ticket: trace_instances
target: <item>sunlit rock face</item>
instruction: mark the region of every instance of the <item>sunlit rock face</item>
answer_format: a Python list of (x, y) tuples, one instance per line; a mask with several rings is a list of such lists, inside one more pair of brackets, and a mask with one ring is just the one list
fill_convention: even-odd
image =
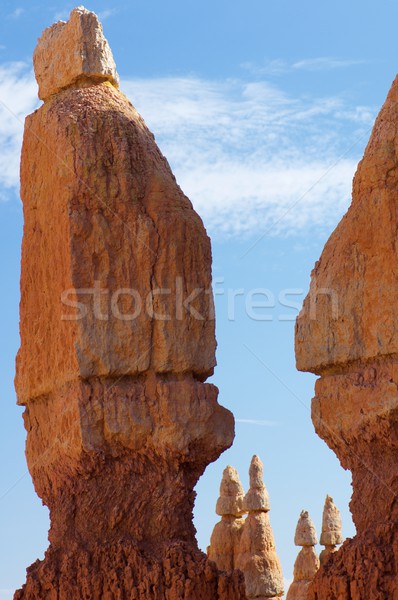
[(354, 179), (352, 204), (326, 244), (322, 254), (312, 273), (310, 290), (296, 324), (296, 355), (298, 369), (319, 374), (312, 406), (312, 418), (317, 432), (336, 453), (343, 467), (351, 470), (353, 478), (353, 494), (350, 506), (357, 529), (357, 535), (331, 556), (321, 568), (312, 587), (314, 600), (376, 600), (396, 597), (398, 588), (398, 556), (396, 552), (398, 541), (398, 393), (398, 262), (397, 247), (398, 215), (398, 79), (396, 79), (377, 119), (369, 142)]
[(216, 512), (222, 518), (214, 527), (207, 552), (209, 559), (215, 562), (218, 568), (223, 571), (232, 572), (236, 567), (236, 563), (242, 534), (245, 521), (242, 517), (244, 513), (243, 504), (245, 495), (237, 470), (231, 466), (227, 466), (224, 470), (220, 488), (220, 495), (217, 501)]
[(243, 501), (243, 510), (248, 513), (243, 529), (236, 558), (236, 565), (244, 574), (247, 599), (257, 598), (275, 600), (284, 597), (284, 582), (282, 568), (277, 554), (274, 536), (269, 516), (270, 506), (269, 496), (263, 480), (263, 463), (258, 456), (254, 455), (249, 469), (250, 487)]
[(211, 247), (201, 220), (179, 186), (147, 127), (130, 102), (117, 88), (118, 79), (112, 55), (96, 16), (81, 7), (72, 11), (69, 23), (57, 23), (43, 33), (34, 54), (34, 67), (44, 105), (26, 119), (21, 168), (21, 190), (25, 222), (22, 255), (20, 322), (21, 346), (17, 360), (16, 388), (27, 431), (27, 461), (37, 492), (51, 511), (50, 546), (44, 559), (29, 567), (26, 585), (16, 593), (15, 599), (64, 599), (134, 598), (138, 600), (216, 599), (240, 600), (244, 595), (240, 573), (224, 574), (198, 550), (192, 519), (195, 484), (209, 462), (215, 460), (234, 440), (233, 414), (217, 404), (217, 387), (204, 383), (215, 367), (214, 309), (211, 288)]
[(297, 526), (294, 539), (295, 545), (302, 547), (298, 555), (294, 564), (294, 579), (289, 588), (286, 598), (286, 600), (308, 600), (310, 585), (316, 574), (319, 568), (320, 562), (314, 546), (318, 543), (315, 527), (307, 511), (302, 511)]

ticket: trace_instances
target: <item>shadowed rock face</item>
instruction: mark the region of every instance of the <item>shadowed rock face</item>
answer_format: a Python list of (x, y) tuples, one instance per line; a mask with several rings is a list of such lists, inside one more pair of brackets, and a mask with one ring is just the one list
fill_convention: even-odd
[[(35, 52), (35, 69), (44, 105), (26, 120), (21, 167), (21, 194), (24, 206), (20, 317), (21, 345), (17, 361), (16, 387), (19, 403), (25, 406), (24, 421), (28, 433), (26, 455), (36, 491), (51, 511), (50, 545), (44, 560), (29, 567), (26, 585), (14, 595), (17, 600), (57, 598), (73, 600), (106, 598), (236, 600), (244, 597), (241, 575), (220, 573), (197, 547), (192, 519), (195, 484), (207, 465), (232, 443), (234, 434), (233, 415), (217, 404), (218, 389), (204, 382), (215, 366), (214, 310), (211, 289), (211, 248), (203, 224), (182, 192), (148, 129), (129, 101), (116, 89), (117, 77), (112, 56), (95, 15), (81, 8), (72, 12), (69, 24), (56, 24), (44, 33)], [(71, 48), (76, 51), (68, 64)]]
[(375, 600), (398, 597), (398, 556), (396, 550), (398, 542), (398, 393), (398, 262), (397, 247), (398, 215), (398, 79), (396, 79), (375, 124), (369, 143), (354, 179), (352, 205), (329, 239), (312, 273), (310, 290), (296, 324), (296, 355), (298, 368), (322, 376), (317, 380), (312, 408), (312, 418), (317, 432), (336, 453), (343, 467), (353, 472), (353, 494), (350, 506), (358, 532), (355, 538), (346, 542), (320, 569), (312, 588), (315, 600)]

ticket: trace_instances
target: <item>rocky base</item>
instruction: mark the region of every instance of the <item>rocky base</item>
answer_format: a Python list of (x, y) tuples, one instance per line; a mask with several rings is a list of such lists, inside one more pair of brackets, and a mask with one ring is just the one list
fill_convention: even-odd
[(121, 540), (110, 545), (98, 544), (89, 549), (54, 550), (50, 546), (43, 561), (37, 561), (27, 570), (27, 581), (23, 588), (15, 593), (14, 600), (120, 600), (128, 598), (132, 600), (208, 600), (241, 600), (245, 598), (243, 577), (237, 570), (230, 575), (218, 570), (213, 562), (209, 561), (203, 553), (183, 543), (174, 543), (166, 548), (161, 559), (154, 560), (152, 555), (147, 555), (130, 541)]
[(321, 567), (310, 588), (308, 600), (398, 600), (398, 524), (382, 524), (367, 532), (346, 541), (339, 551), (332, 554), (327, 562)]

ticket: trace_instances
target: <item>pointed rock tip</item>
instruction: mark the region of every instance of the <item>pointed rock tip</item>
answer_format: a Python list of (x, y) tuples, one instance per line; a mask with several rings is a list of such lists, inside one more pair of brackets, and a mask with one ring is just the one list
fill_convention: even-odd
[(37, 44), (33, 58), (35, 75), (39, 88), (38, 94), (40, 99), (45, 100), (51, 96), (75, 84), (80, 80), (108, 81), (118, 88), (119, 79), (111, 50), (108, 43), (103, 34), (102, 27), (96, 14), (79, 5), (71, 11), (69, 21), (67, 22), (60, 21), (45, 29)]
[(221, 483), (220, 492), (226, 491), (229, 496), (229, 488), (231, 484), (238, 486), (243, 492), (243, 488), (240, 481), (239, 476), (237, 469), (229, 465), (224, 469)]
[(259, 486), (260, 487), (264, 485), (263, 480), (263, 463), (257, 454), (252, 457), (252, 458), (249, 470), (250, 486), (252, 488)]
[(294, 540), (295, 546), (313, 546), (318, 543), (315, 526), (309, 515), (308, 511), (303, 510), (300, 515), (297, 525)]
[(322, 525), (322, 531), (320, 541), (322, 545), (329, 546), (334, 546), (343, 543), (341, 515), (331, 496), (327, 495), (326, 497), (323, 514)]
[[(92, 12), (87, 9), (82, 5), (80, 5), (71, 10), (70, 16), (72, 16), (73, 13), (80, 13), (80, 14)], [(94, 12), (93, 14), (95, 14)]]
[(237, 471), (234, 467), (228, 465), (223, 472), (220, 488), (220, 496), (217, 501), (216, 509), (216, 513), (221, 516), (234, 516), (238, 517), (244, 514), (243, 506), (244, 494), (244, 490)]
[(263, 464), (259, 456), (255, 455), (252, 458), (249, 470), (250, 488), (247, 494), (246, 494), (243, 506), (246, 512), (263, 511), (270, 511), (270, 505), (268, 492), (264, 484), (263, 477)]

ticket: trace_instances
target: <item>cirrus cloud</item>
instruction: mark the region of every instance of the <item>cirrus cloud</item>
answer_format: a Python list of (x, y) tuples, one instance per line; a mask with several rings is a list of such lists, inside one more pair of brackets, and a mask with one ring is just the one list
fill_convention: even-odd
[[(121, 86), (144, 117), (171, 165), (181, 186), (203, 218), (210, 234), (215, 237), (299, 234), (337, 222), (349, 203), (352, 176), (372, 125), (374, 114), (367, 106), (352, 106), (340, 97), (292, 96), (267, 81), (226, 80), (211, 81), (194, 77), (170, 77), (143, 79), (123, 77)], [(0, 199), (18, 191), (19, 161), (24, 116), (38, 106), (36, 85), (32, 74), (23, 63), (0, 64)]]
[(202, 216), (212, 236), (221, 237), (267, 234), (282, 235), (302, 232), (336, 223), (347, 208), (350, 200), (352, 178), (359, 158), (369, 135), (374, 116), (373, 111), (365, 106), (351, 106), (339, 97), (292, 97), (271, 83), (236, 80), (208, 81), (192, 77), (143, 80), (124, 80), (123, 87), (156, 135), (160, 147), (168, 158), (180, 184)]

